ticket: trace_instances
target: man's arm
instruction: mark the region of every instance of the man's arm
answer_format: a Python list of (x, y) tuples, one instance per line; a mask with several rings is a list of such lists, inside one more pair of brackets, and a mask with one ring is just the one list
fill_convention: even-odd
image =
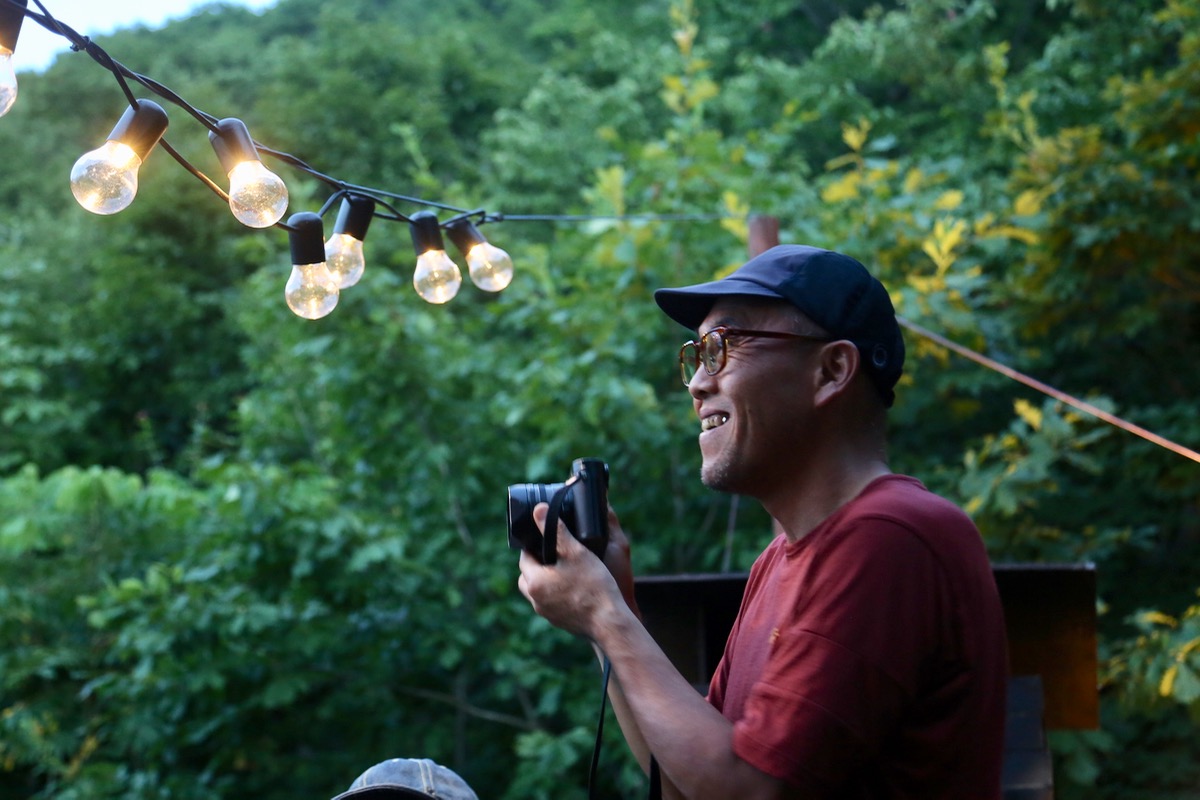
[[(603, 561), (615, 580), (623, 598), (630, 611), (640, 620), (641, 614), (637, 605), (630, 544), (611, 505), (607, 512), (608, 541)], [(627, 744), (644, 772), (649, 773), (650, 765), (650, 751), (629, 708), (617, 676), (610, 674), (608, 697)], [(593, 646), (602, 668), (606, 660), (606, 654), (592, 641)], [(534, 514), (536, 524), (543, 530), (545, 518), (538, 510)]]
[[(588, 637), (611, 661), (616, 684), (614, 708), (630, 746), (644, 768), (652, 752), (661, 768), (665, 796), (687, 798), (781, 798), (787, 796), (787, 785), (738, 758), (733, 751), (733, 726), (681, 676), (641, 624), (613, 574), (563, 528), (559, 528), (557, 564), (548, 568), (526, 553), (521, 554), (519, 587), (538, 613), (558, 627)], [(534, 517), (539, 526), (544, 524), (545, 511), (535, 509)], [(633, 582), (622, 580), (628, 592)]]

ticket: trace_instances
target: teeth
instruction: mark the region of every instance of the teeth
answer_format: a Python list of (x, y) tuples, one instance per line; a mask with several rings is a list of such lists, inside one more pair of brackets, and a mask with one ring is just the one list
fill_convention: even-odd
[(719, 427), (727, 422), (729, 418), (728, 415), (722, 414), (705, 417), (701, 422), (702, 431), (707, 431)]

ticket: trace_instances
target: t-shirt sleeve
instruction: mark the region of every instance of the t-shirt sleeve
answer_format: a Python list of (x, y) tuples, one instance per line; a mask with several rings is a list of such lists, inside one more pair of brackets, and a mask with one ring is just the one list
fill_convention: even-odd
[(728, 678), (730, 653), (730, 643), (738, 639), (740, 622), (745, 608), (745, 598), (754, 593), (764, 574), (766, 564), (779, 557), (785, 539), (781, 534), (756, 560), (750, 571), (738, 615), (734, 622), (726, 643), (725, 649), (710, 681), (706, 700), (719, 711), (723, 711)]
[(842, 535), (822, 545), (789, 592), (790, 609), (771, 636), (765, 669), (749, 695), (742, 718), (734, 724), (734, 751), (759, 769), (800, 786), (827, 789), (843, 784), (854, 771), (880, 751), (908, 701), (918, 692), (923, 660), (937, 649), (938, 626), (945, 624), (945, 587), (937, 562), (923, 541), (901, 524), (888, 520), (862, 519), (847, 528)]

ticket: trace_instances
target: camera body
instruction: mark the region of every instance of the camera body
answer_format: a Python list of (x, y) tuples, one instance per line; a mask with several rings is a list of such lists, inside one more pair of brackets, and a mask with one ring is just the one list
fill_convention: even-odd
[[(508, 487), (508, 540), (511, 548), (527, 550), (546, 564), (556, 563), (557, 526), (547, 525), (548, 533), (544, 538), (532, 517), (533, 508), (543, 501), (551, 505), (548, 523), (560, 517), (572, 535), (597, 556), (602, 558), (608, 541), (607, 517), (609, 468), (606, 462), (597, 458), (581, 458), (573, 460), (571, 477), (565, 483), (537, 484), (516, 484)], [(560, 506), (556, 513), (555, 502)]]

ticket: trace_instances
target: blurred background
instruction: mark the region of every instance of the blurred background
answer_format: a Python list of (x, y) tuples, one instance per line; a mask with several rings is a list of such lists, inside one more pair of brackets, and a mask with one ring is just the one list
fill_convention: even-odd
[[(286, 232), (244, 228), (216, 195), (159, 148), (146, 159), (133, 205), (112, 217), (82, 211), (67, 184), (74, 160), (102, 143), (128, 104), (115, 79), (85, 53), (59, 48), (23, 64), (21, 41), (50, 36), (26, 20), (14, 57), (20, 94), (0, 125), (0, 794), (22, 800), (328, 798), (378, 759), (425, 755), (455, 768), (488, 798), (585, 798), (601, 684), (591, 648), (537, 619), (519, 593), (504, 524), (507, 484), (565, 480), (573, 457), (602, 456), (612, 467), (610, 498), (633, 540), (635, 568), (644, 575), (745, 570), (771, 536), (770, 519), (753, 503), (707, 492), (698, 482), (697, 426), (675, 362), (685, 332), (656, 310), (652, 289), (710, 279), (746, 260), (749, 217), (776, 217), (781, 240), (833, 248), (857, 257), (880, 275), (903, 317), (1182, 445), (1200, 447), (1200, 235), (1200, 0), (855, 1), (307, 0), (192, 6), (137, 22), (46, 0), (48, 11), (212, 116), (242, 118), (257, 139), (343, 181), (506, 216), (480, 230), (513, 257), (514, 280), (498, 294), (469, 283), (446, 305), (429, 305), (413, 291), (414, 252), (406, 225), (378, 219), (364, 242), (366, 273), (324, 320), (295, 317), (282, 297), (291, 267)], [(1094, 563), (1098, 582), (1100, 729), (1053, 734), (1056, 797), (1143, 799), (1200, 797), (1200, 464), (1094, 418), (911, 334), (892, 422), (891, 464), (960, 503), (978, 523), (995, 562)], [(167, 102), (170, 146), (223, 184), (204, 126)], [(599, 770), (608, 796), (639, 796), (644, 782), (610, 724)], [(310, 175), (263, 156), (288, 185), (291, 211), (320, 209), (330, 189)]]

